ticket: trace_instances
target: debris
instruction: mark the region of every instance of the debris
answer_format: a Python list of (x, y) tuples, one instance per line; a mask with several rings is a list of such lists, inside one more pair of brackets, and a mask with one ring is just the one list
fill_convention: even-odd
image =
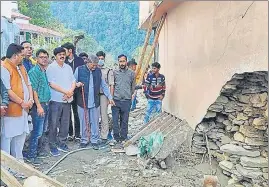
[(139, 150), (137, 146), (133, 145), (129, 145), (129, 146), (125, 148), (125, 154), (129, 156), (134, 156), (139, 154)]

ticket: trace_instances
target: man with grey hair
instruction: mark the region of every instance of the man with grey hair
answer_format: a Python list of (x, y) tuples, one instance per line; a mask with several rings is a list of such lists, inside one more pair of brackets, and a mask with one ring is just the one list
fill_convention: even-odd
[[(90, 142), (94, 149), (98, 150), (106, 146), (106, 142), (100, 141), (99, 128), (98, 117), (99, 117), (97, 108), (100, 106), (100, 89), (102, 89), (105, 96), (109, 99), (109, 104), (114, 105), (114, 102), (111, 95), (108, 87), (105, 81), (102, 77), (101, 69), (97, 67), (99, 60), (97, 56), (93, 55), (89, 55), (89, 58), (85, 60), (86, 64), (77, 68), (74, 75), (77, 82), (76, 86), (79, 87), (78, 94), (77, 102), (78, 106), (78, 112), (80, 120), (81, 130), (81, 140), (80, 147), (85, 148)], [(88, 129), (86, 120), (90, 120), (90, 140), (89, 138)], [(84, 117), (87, 115), (88, 119)]]

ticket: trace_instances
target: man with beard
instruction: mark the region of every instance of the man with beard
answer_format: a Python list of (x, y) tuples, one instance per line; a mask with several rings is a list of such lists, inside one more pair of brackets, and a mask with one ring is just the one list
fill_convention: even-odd
[[(77, 87), (83, 86), (84, 91), (83, 93), (81, 88), (79, 92), (81, 97), (78, 97), (78, 111), (80, 120), (82, 136), (80, 145), (81, 149), (86, 147), (90, 141), (93, 148), (97, 150), (106, 146), (106, 141), (100, 140), (99, 129), (98, 116), (98, 108), (100, 105), (100, 89), (102, 89), (104, 94), (107, 98), (108, 102), (109, 103), (114, 106), (114, 102), (105, 81), (102, 77), (102, 71), (97, 67), (99, 59), (94, 55), (90, 55), (86, 65), (78, 67), (75, 72), (75, 77), (77, 81)], [(90, 140), (88, 139), (87, 128), (88, 123), (85, 120), (85, 112), (87, 112), (88, 117), (90, 124), (90, 130), (91, 134), (90, 136)], [(86, 99), (83, 101), (83, 97)]]
[(3, 124), (1, 132), (1, 149), (19, 160), (23, 162), (23, 156), (22, 152), (24, 145), (27, 133), (29, 133), (28, 118), (28, 113), (34, 102), (33, 97), (31, 84), (29, 78), (25, 69), (22, 64), (23, 54), (23, 47), (20, 45), (12, 43), (9, 46), (7, 50), (6, 57), (7, 57), (2, 65), (1, 70), (1, 78), (5, 86), (8, 91), (9, 98), (9, 102), (6, 115), (3, 119)]
[[(72, 68), (68, 65), (64, 63), (66, 55), (66, 51), (63, 47), (59, 47), (54, 49), (54, 54), (56, 58), (56, 61), (49, 65), (46, 72), (49, 84), (50, 84), (51, 98), (49, 105), (49, 135), (50, 153), (54, 156), (60, 156), (59, 150), (65, 152), (69, 151), (66, 141), (68, 134), (70, 119), (71, 102), (73, 101), (73, 95), (76, 85), (75, 79), (73, 73)], [(58, 140), (57, 142), (57, 128), (59, 125)]]
[[(114, 73), (114, 98), (115, 106), (112, 106), (113, 129), (114, 140), (116, 141), (115, 149), (116, 148), (122, 148), (122, 142), (127, 140), (128, 128), (128, 121), (131, 104), (132, 95), (134, 94), (135, 88), (135, 72), (127, 68), (127, 57), (123, 54), (118, 56), (119, 68), (120, 69), (115, 70)], [(120, 120), (120, 125), (119, 122), (119, 118)]]
[(50, 98), (51, 98), (50, 89), (46, 74), (46, 69), (48, 65), (49, 56), (48, 52), (43, 49), (39, 49), (36, 54), (37, 58), (37, 65), (30, 70), (28, 74), (33, 87), (35, 104), (33, 106), (31, 116), (32, 116), (33, 128), (29, 141), (29, 150), (26, 156), (26, 160), (34, 165), (39, 165), (42, 163), (37, 156), (43, 156), (38, 148), (38, 143), (40, 139), (44, 132), (45, 126), (48, 119), (49, 106), (48, 106)]
[[(73, 129), (73, 124), (71, 114), (70, 115), (69, 134), (68, 140), (71, 141), (75, 138), (75, 140), (80, 140), (80, 123), (77, 110), (77, 99), (76, 92), (77, 94), (77, 89), (75, 89), (74, 93), (74, 97), (72, 102), (71, 104), (74, 117), (74, 127)], [(65, 63), (69, 65), (72, 69), (73, 73), (75, 72), (76, 68), (85, 64), (83, 59), (79, 57), (75, 54), (75, 48), (73, 44), (69, 42), (68, 42), (60, 46), (64, 48), (66, 52), (66, 56)], [(75, 130), (75, 137), (73, 137), (74, 132)]]
[(24, 49), (23, 52), (24, 55), (23, 64), (28, 73), (31, 68), (34, 67), (34, 64), (32, 59), (31, 59), (33, 51), (32, 45), (31, 42), (27, 41), (25, 41), (21, 43), (21, 45)]

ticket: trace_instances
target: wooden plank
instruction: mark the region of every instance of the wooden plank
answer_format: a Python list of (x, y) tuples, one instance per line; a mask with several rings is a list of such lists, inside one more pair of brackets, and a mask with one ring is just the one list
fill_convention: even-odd
[[(135, 76), (136, 78), (139, 73), (141, 69), (143, 62), (146, 51), (149, 41), (151, 35), (152, 27), (156, 13), (158, 5), (157, 1), (156, 3), (155, 1), (152, 14), (150, 19), (149, 26), (147, 30), (147, 33), (146, 34), (144, 43), (142, 51), (138, 64), (137, 68), (136, 69)], [(145, 74), (141, 74), (141, 77), (145, 77), (143, 75)]]
[(162, 147), (159, 152), (155, 157), (158, 160), (163, 160), (166, 158), (174, 151), (183, 143), (186, 141), (188, 133), (188, 131), (190, 127), (187, 126), (187, 123), (184, 119), (180, 124), (176, 125), (174, 130), (169, 133), (169, 136), (165, 137)]
[(174, 127), (174, 125), (179, 123), (181, 121), (179, 119), (175, 119), (172, 123), (166, 126), (162, 126), (160, 129), (161, 132), (163, 132), (163, 135), (165, 131), (166, 133), (167, 129), (170, 129)]
[(167, 14), (168, 13), (165, 13), (162, 18), (157, 28), (157, 30), (153, 43), (153, 45), (147, 60), (146, 61), (142, 69), (142, 70), (141, 77), (139, 77), (138, 85), (139, 84), (141, 84), (143, 80), (144, 76), (142, 76), (143, 75), (145, 74), (146, 70), (146, 69), (148, 66), (151, 60), (151, 58), (155, 50), (155, 46), (156, 47), (158, 43), (158, 39), (160, 34), (160, 32), (165, 21)]
[(11, 169), (20, 173), (22, 173), (27, 177), (33, 176), (34, 175), (38, 177), (46, 179), (46, 181), (55, 186), (56, 187), (64, 187), (64, 185), (39, 171), (33, 168), (25, 163), (20, 162), (18, 161), (13, 157), (9, 155), (3, 151), (1, 149), (1, 164), (7, 167), (11, 168)]
[(164, 119), (167, 115), (168, 117), (168, 114), (166, 113), (161, 113), (160, 116), (156, 117), (158, 118), (151, 119), (151, 121), (149, 121), (149, 123), (145, 125), (144, 125), (139, 129), (139, 133), (141, 131), (153, 123), (154, 123), (158, 120), (160, 120), (161, 123), (163, 118)]
[(151, 125), (147, 125), (144, 129), (139, 132), (124, 144), (124, 147), (126, 147), (135, 142), (142, 136), (150, 134), (152, 132), (153, 132), (159, 127), (163, 125), (164, 124), (160, 122), (163, 121), (165, 121), (171, 119), (169, 118), (173, 118), (169, 115), (166, 116), (166, 117), (161, 120), (159, 117), (155, 122), (150, 124)]
[(9, 187), (22, 187), (22, 186), (14, 176), (9, 173), (6, 169), (1, 166), (1, 180)]

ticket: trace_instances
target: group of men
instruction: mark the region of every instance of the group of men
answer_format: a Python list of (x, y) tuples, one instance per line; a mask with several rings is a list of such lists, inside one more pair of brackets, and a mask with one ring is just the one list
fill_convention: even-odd
[[(127, 56), (123, 55), (118, 55), (118, 68), (113, 70), (105, 66), (105, 60), (106, 54), (102, 51), (97, 52), (96, 55), (89, 55), (82, 52), (78, 57), (75, 53), (75, 49), (74, 45), (70, 43), (66, 43), (59, 47), (55, 48), (53, 52), (55, 59), (52, 63), (49, 63), (49, 53), (43, 49), (36, 50), (36, 65), (30, 60), (33, 52), (32, 46), (30, 42), (26, 41), (20, 45), (12, 43), (8, 47), (5, 60), (1, 62), (1, 149), (9, 154), (22, 161), (25, 160), (37, 166), (43, 162), (39, 159), (49, 156), (44, 148), (44, 138), (48, 136), (49, 147), (49, 151), (52, 156), (60, 156), (60, 151), (69, 152), (70, 150), (67, 144), (67, 140), (79, 140), (81, 149), (90, 146), (97, 150), (105, 147), (109, 144), (118, 148), (122, 148), (123, 143), (128, 140), (128, 119), (131, 108), (135, 108), (131, 102), (136, 100), (136, 81), (135, 68), (136, 64), (133, 59), (127, 63)], [(160, 113), (162, 100), (165, 95), (165, 77), (159, 73), (160, 68), (160, 64), (156, 62), (152, 64), (152, 72), (148, 74), (143, 82), (144, 92), (148, 100), (148, 104), (145, 116), (144, 123), (148, 122), (153, 111)], [(23, 152), (26, 136), (29, 132), (28, 115), (31, 115), (33, 126), (30, 136), (28, 149)], [(113, 125), (111, 129), (109, 125), (108, 110), (108, 105), (111, 105)], [(109, 140), (112, 130), (113, 140)], [(99, 117), (101, 117), (101, 126), (99, 126)]]

